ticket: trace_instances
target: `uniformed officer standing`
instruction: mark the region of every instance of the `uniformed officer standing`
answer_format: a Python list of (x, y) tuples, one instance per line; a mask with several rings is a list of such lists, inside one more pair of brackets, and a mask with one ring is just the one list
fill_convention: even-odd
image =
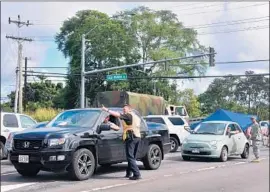
[(255, 117), (251, 117), (252, 123), (250, 133), (250, 137), (252, 141), (253, 150), (254, 156), (255, 154), (255, 159), (252, 161), (256, 162), (259, 162), (260, 161), (259, 157), (260, 159), (260, 147), (262, 139), (262, 134), (260, 126), (256, 120)]
[[(126, 171), (126, 175), (125, 177), (129, 178), (131, 180), (136, 180), (141, 179), (141, 175), (137, 164), (136, 163), (136, 155), (140, 142), (141, 138), (140, 129), (140, 119), (137, 115), (133, 113), (130, 106), (126, 104), (123, 108), (123, 113), (121, 114), (118, 112), (112, 111), (103, 106), (102, 110), (106, 111), (111, 115), (117, 117), (121, 119), (123, 123), (123, 140), (125, 143), (126, 153), (126, 157), (128, 162), (128, 166)], [(132, 175), (133, 172), (133, 177)]]

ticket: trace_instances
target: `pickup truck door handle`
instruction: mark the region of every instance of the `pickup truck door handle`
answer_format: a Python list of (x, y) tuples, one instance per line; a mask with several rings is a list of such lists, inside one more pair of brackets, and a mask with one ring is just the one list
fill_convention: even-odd
[(2, 131), (4, 132), (11, 132), (7, 129), (6, 129), (4, 130)]

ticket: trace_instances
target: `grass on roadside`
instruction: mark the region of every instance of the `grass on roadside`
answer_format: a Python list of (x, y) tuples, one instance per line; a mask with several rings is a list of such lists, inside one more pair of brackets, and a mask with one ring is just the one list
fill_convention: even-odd
[(30, 116), (38, 122), (46, 121), (50, 121), (51, 120), (58, 114), (63, 110), (58, 109), (48, 108), (40, 108), (34, 111), (26, 111), (25, 113)]

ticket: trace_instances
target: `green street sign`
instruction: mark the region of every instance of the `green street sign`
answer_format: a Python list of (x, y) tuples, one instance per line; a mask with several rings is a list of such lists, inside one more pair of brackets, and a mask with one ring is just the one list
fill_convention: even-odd
[(113, 75), (107, 75), (106, 78), (107, 81), (124, 80), (127, 80), (127, 74), (115, 74)]

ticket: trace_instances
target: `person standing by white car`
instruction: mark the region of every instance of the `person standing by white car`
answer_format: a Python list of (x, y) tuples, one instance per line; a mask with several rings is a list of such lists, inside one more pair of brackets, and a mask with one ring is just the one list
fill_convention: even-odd
[(252, 141), (253, 151), (255, 158), (253, 161), (254, 162), (258, 162), (260, 161), (259, 157), (260, 159), (260, 147), (262, 139), (262, 134), (260, 126), (256, 120), (255, 117), (251, 117), (252, 122), (251, 129), (249, 135)]

